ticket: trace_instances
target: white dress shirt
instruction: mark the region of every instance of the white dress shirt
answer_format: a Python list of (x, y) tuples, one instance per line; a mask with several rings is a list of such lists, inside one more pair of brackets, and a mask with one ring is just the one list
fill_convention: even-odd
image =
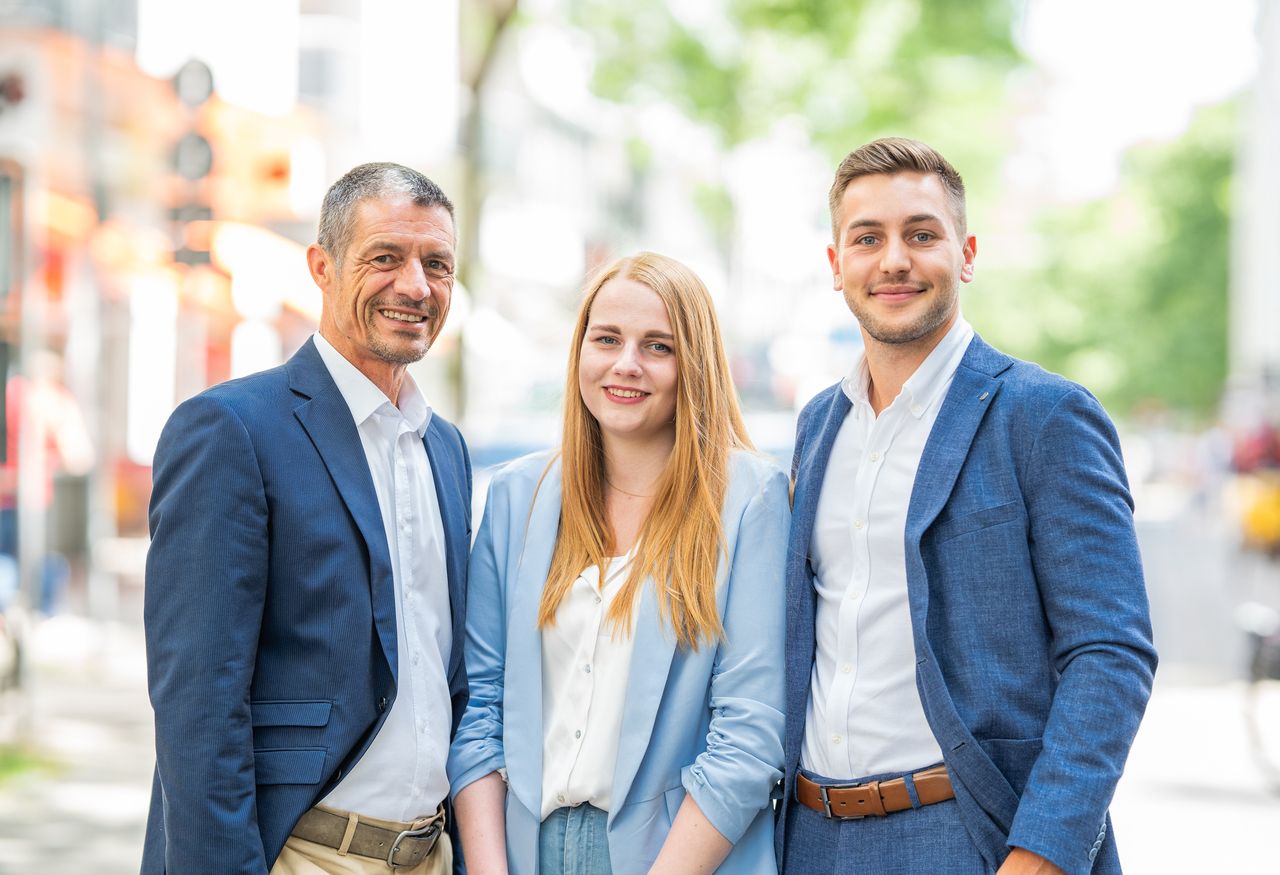
[(632, 631), (615, 631), (607, 619), (610, 606), (627, 577), (632, 553), (609, 562), (604, 587), (599, 586), (599, 569), (593, 565), (582, 572), (558, 607), (555, 624), (542, 628), (543, 730), (543, 777), (541, 819), (562, 807), (588, 803), (604, 811), (610, 810), (612, 786), (634, 642)]
[[(317, 332), (314, 343), (355, 420), (377, 496), (391, 560), (395, 598), (398, 665), (396, 697), (379, 732), (357, 764), (322, 801), (327, 806), (385, 820), (409, 821), (433, 814), (448, 792), (446, 767), (452, 712), (446, 667), (453, 642), (442, 522), (432, 472), (423, 441), (432, 411), (411, 377), (406, 372), (396, 405)], [(351, 581), (354, 586), (368, 586), (368, 581)], [(363, 659), (365, 654), (351, 654), (352, 659)]]
[(917, 769), (942, 761), (941, 751), (926, 721), (915, 678), (915, 659), (905, 566), (905, 528), (908, 506), (923, 451), (957, 367), (974, 333), (961, 316), (903, 387), (897, 398), (876, 417), (868, 398), (869, 371), (862, 353), (841, 386), (853, 404), (835, 439), (821, 490), (809, 554), (817, 580), (816, 649), (801, 757), (802, 766), (826, 778), (849, 779)]

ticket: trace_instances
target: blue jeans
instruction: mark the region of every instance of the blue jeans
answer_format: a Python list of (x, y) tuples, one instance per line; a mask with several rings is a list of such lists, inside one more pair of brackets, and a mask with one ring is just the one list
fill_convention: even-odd
[(539, 875), (612, 875), (606, 829), (607, 813), (588, 804), (556, 809), (542, 822), (539, 834)]
[[(989, 875), (993, 872), (969, 837), (954, 799), (885, 816), (841, 821), (827, 818), (794, 800), (789, 805), (785, 824), (778, 825), (785, 830), (783, 859), (779, 861), (784, 875), (953, 875)], [(812, 779), (829, 784), (836, 782), (805, 772)], [(898, 776), (885, 774), (881, 779)]]

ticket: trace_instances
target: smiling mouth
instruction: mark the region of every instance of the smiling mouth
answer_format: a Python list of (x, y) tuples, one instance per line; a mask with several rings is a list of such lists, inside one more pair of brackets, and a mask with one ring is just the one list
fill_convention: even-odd
[(648, 394), (639, 390), (610, 387), (606, 387), (605, 390), (609, 395), (620, 398), (629, 399), (634, 399), (639, 398)]
[(389, 310), (378, 310), (379, 314), (386, 318), (411, 324), (420, 323), (426, 320), (427, 315), (412, 314)]

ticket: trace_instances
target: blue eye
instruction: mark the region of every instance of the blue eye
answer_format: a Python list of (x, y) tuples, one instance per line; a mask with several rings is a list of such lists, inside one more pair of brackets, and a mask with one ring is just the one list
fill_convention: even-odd
[(452, 270), (450, 264), (440, 259), (429, 259), (424, 262), (425, 271), (430, 275), (437, 278), (443, 278), (452, 275)]
[(874, 235), (864, 235), (857, 238), (854, 242), (859, 245), (866, 245), (864, 246), (874, 245), (876, 239)]
[(654, 351), (661, 353), (668, 353), (672, 351), (671, 347), (664, 343), (656, 342), (650, 345)]
[(930, 232), (924, 231), (919, 231), (914, 234), (913, 237), (917, 242), (924, 243), (929, 242), (934, 239), (934, 235)]

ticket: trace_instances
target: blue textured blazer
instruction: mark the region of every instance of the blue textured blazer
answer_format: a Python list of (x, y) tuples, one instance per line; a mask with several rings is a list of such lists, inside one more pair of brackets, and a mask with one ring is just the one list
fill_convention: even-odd
[[(994, 871), (1014, 845), (1045, 855), (1071, 875), (1120, 870), (1106, 812), (1150, 693), (1156, 660), (1128, 487), (1115, 430), (1098, 402), (1083, 388), (997, 351), (975, 336), (964, 355), (923, 452), (909, 504), (905, 536), (907, 581), (920, 693), (928, 722), (941, 747), (968, 831)], [(794, 507), (787, 575), (788, 603), (785, 809), (792, 804), (814, 657), (816, 598), (809, 551), (820, 492), (833, 441), (851, 405), (839, 384), (820, 393), (801, 413), (794, 462)]]
[[(392, 566), (374, 486), (350, 410), (310, 339), (284, 366), (217, 386), (183, 403), (170, 417), (155, 453), (145, 596), (145, 618), (150, 695), (155, 710), (157, 763), (142, 866), (143, 873), (254, 873), (268, 872), (298, 818), (345, 776), (371, 742), (396, 696), (397, 649)], [(470, 472), (466, 448), (456, 428), (434, 415), (424, 438), (444, 524), (454, 646), (448, 669), (455, 728), (467, 695), (462, 653), (466, 559), (469, 542)]]
[[(729, 561), (721, 563), (717, 580), (717, 603), (725, 632), (724, 641), (695, 650), (676, 648), (669, 624), (660, 619), (653, 586), (643, 589), (634, 624), (634, 655), (627, 687), (607, 831), (613, 875), (643, 875), (654, 861), (686, 794), (691, 794), (714, 827), (736, 845), (718, 871), (730, 875), (776, 874), (770, 794), (782, 772), (784, 562), (789, 514), (787, 477), (771, 463), (748, 452), (734, 452), (722, 520)], [(561, 504), (560, 464), (543, 453), (515, 461), (494, 477), (471, 560), (466, 652), (471, 698), (453, 745), (449, 769), (452, 794), (505, 765), (509, 782), (506, 804), (507, 856), (512, 875), (536, 875), (542, 787), (542, 659), (537, 614), (557, 535)]]

